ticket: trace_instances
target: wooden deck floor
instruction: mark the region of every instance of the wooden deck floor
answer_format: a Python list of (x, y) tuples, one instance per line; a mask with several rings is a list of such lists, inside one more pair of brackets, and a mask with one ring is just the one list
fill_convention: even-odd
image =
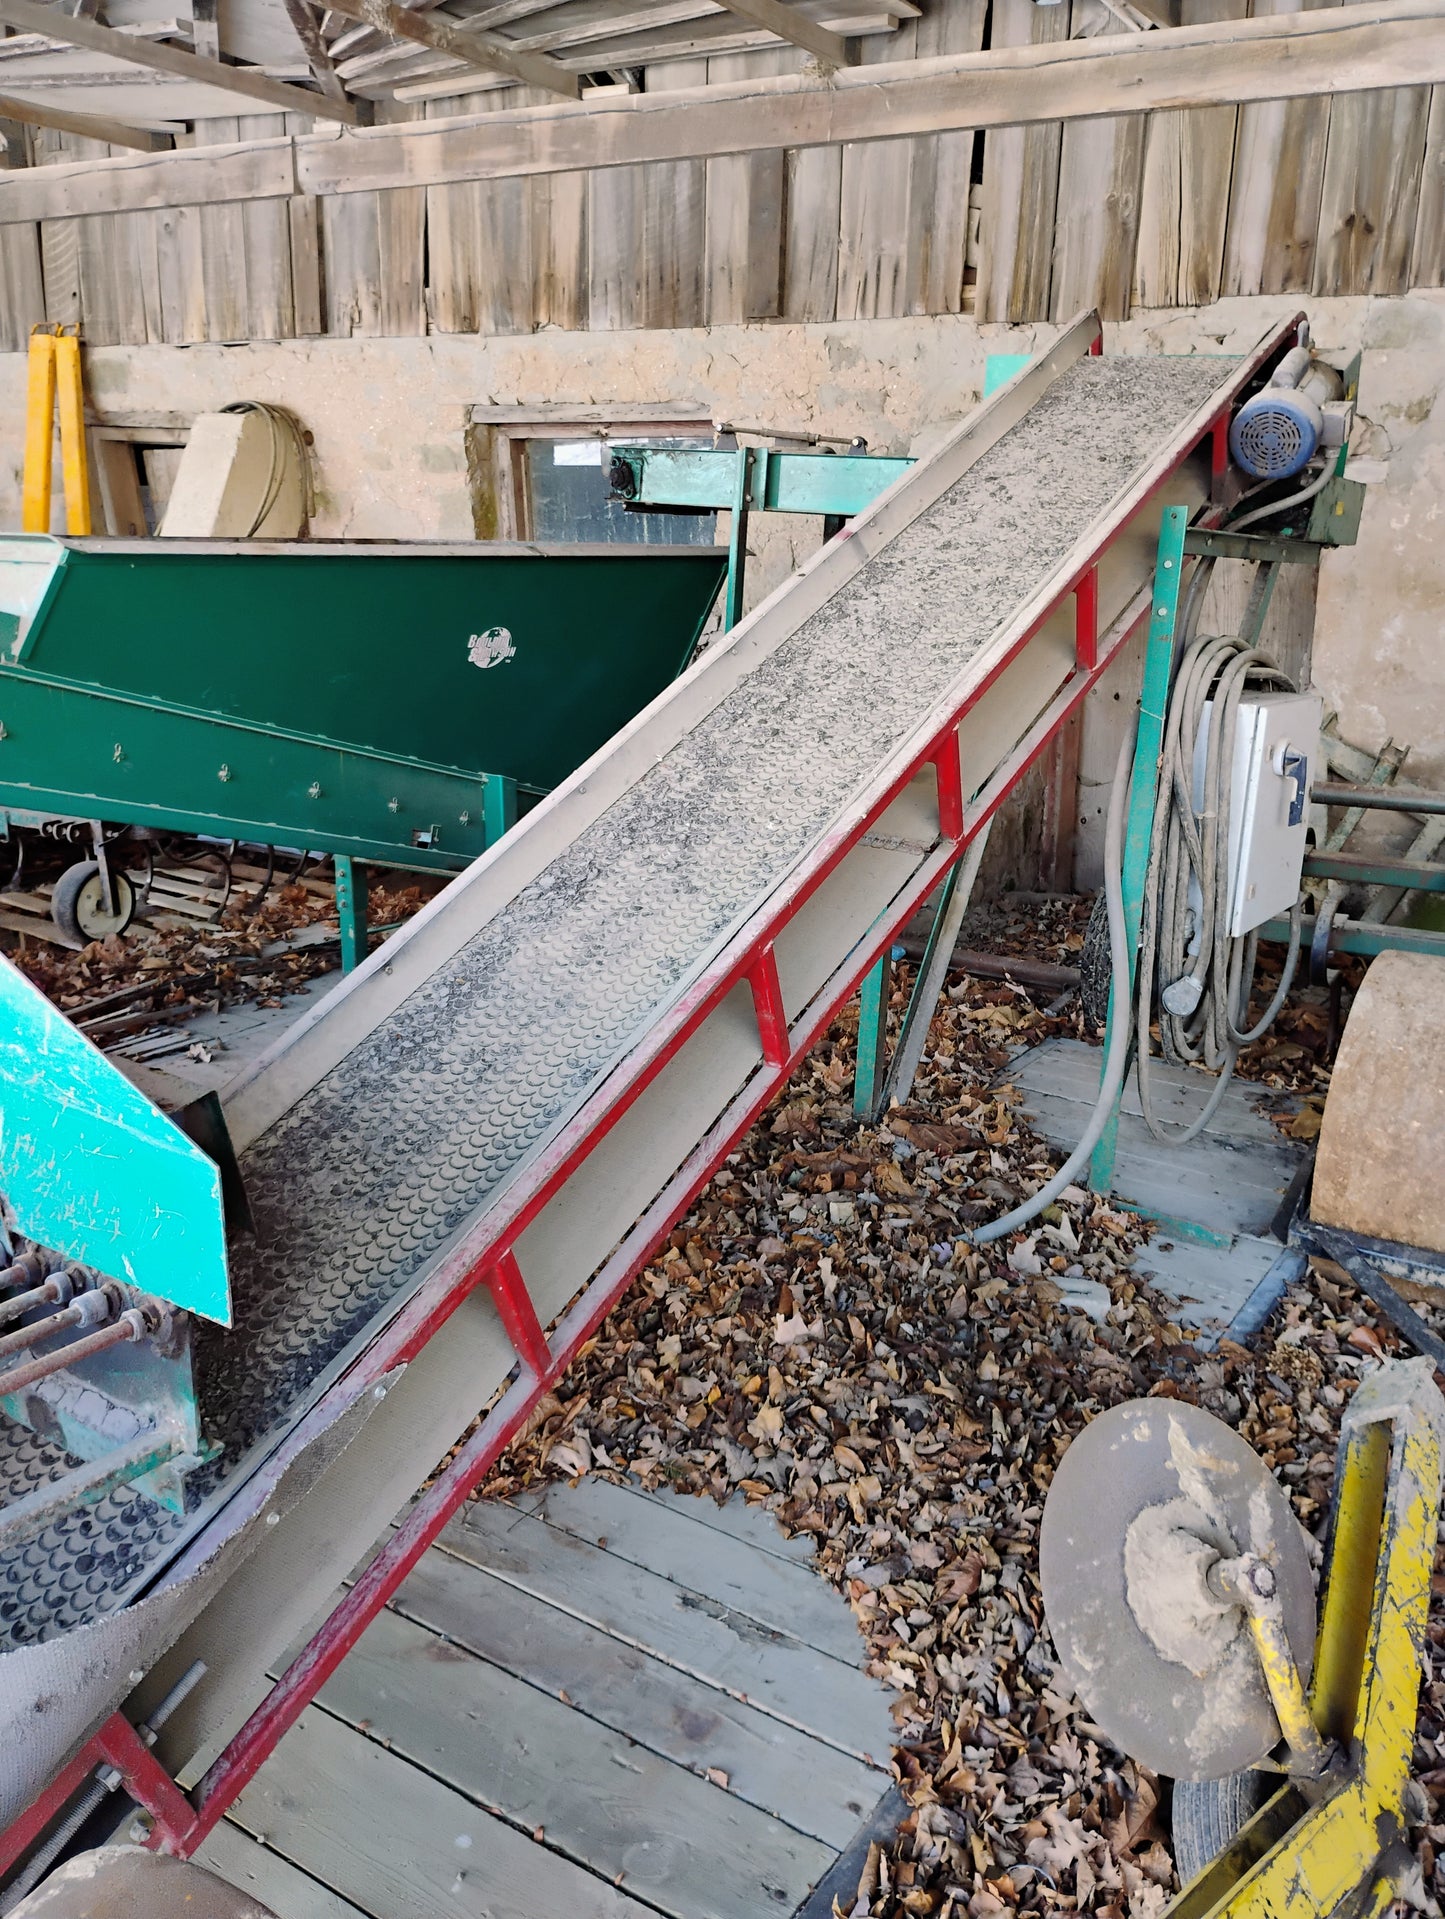
[(864, 1645), (844, 1599), (810, 1569), (808, 1542), (787, 1540), (766, 1513), (587, 1480), (508, 1504), (475, 1504), (452, 1525), (286, 1739), (198, 1858), (290, 1919), (616, 1919), (730, 1919), (796, 1912), (889, 1791), (890, 1696), (859, 1669)]
[[(1304, 1262), (1270, 1235), (1270, 1226), (1307, 1148), (1279, 1132), (1269, 1114), (1296, 1110), (1298, 1101), (1257, 1084), (1235, 1079), (1210, 1124), (1199, 1137), (1181, 1148), (1159, 1142), (1146, 1127), (1132, 1071), (1121, 1104), (1114, 1189), (1124, 1200), (1162, 1223), (1136, 1263), (1166, 1293), (1182, 1304), (1181, 1319), (1215, 1336), (1232, 1323), (1258, 1288), (1281, 1267), (1294, 1275)], [(1060, 1151), (1069, 1152), (1082, 1134), (1098, 1092), (1102, 1051), (1075, 1039), (1048, 1040), (1014, 1063), (1005, 1075), (1023, 1094), (1022, 1109), (1041, 1135)], [(1153, 1107), (1162, 1120), (1177, 1128), (1192, 1121), (1202, 1109), (1214, 1083), (1199, 1071), (1155, 1059), (1152, 1071)]]

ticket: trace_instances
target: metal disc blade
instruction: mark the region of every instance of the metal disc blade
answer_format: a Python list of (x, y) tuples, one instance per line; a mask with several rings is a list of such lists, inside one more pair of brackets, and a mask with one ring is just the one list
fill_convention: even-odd
[(115, 1845), (76, 1855), (56, 1870), (14, 1910), (13, 1919), (277, 1919), (272, 1910), (197, 1865), (132, 1846)]
[(1198, 1538), (1197, 1554), (1255, 1552), (1274, 1566), (1291, 1646), (1302, 1677), (1310, 1674), (1315, 1626), (1313, 1583), (1304, 1535), (1275, 1479), (1244, 1440), (1212, 1416), (1180, 1400), (1135, 1400), (1100, 1414), (1071, 1445), (1052, 1482), (1041, 1527), (1041, 1575), (1047, 1619), (1065, 1674), (1095, 1719), (1122, 1751), (1169, 1777), (1215, 1779), (1257, 1763), (1280, 1738), (1278, 1725), (1241, 1610), (1209, 1606), (1200, 1578), (1180, 1552)]

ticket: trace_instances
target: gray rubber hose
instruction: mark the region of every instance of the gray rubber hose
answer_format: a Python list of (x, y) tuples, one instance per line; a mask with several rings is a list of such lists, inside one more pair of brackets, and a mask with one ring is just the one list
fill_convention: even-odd
[(1098, 1099), (1082, 1137), (1064, 1165), (1029, 1199), (1000, 1218), (976, 1229), (971, 1236), (974, 1244), (987, 1244), (1021, 1228), (1049, 1206), (1084, 1167), (1103, 1133), (1125, 1077), (1133, 1025), (1127, 1014), (1128, 949), (1122, 895), (1123, 838), (1136, 730), (1132, 725), (1122, 741), (1106, 820), (1104, 878), (1113, 978), (1119, 984), (1116, 1006), (1125, 1016), (1115, 1018)]

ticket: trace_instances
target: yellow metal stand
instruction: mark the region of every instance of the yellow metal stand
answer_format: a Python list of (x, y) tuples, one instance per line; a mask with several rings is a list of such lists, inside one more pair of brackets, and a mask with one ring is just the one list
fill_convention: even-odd
[(84, 426), (84, 401), (79, 339), (77, 330), (38, 325), (32, 332), (29, 347), (26, 438), (22, 498), (22, 530), (28, 533), (50, 532), (54, 422), (58, 410), (67, 533), (84, 537), (92, 532), (90, 485)]
[(1329, 1759), (1315, 1778), (1298, 1771), (1240, 1831), (1231, 1845), (1188, 1885), (1168, 1910), (1168, 1919), (1311, 1919), (1337, 1913), (1372, 1919), (1392, 1900), (1396, 1876), (1408, 1866), (1403, 1805), (1410, 1773), (1440, 1494), (1444, 1408), (1427, 1360), (1385, 1366), (1360, 1386), (1346, 1415), (1339, 1452), (1333, 1546), (1310, 1698), (1310, 1718)]

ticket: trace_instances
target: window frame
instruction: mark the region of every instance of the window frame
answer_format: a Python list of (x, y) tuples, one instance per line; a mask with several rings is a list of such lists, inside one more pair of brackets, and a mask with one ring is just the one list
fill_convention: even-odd
[(710, 440), (718, 429), (707, 407), (631, 404), (609, 407), (552, 405), (534, 408), (499, 408), (477, 405), (469, 408), (466, 435), (467, 473), (476, 538), (520, 542), (534, 539), (526, 467), (526, 443), (537, 440), (621, 439), (625, 434), (669, 436), (695, 433)]
[(188, 444), (190, 423), (148, 424), (110, 420), (86, 422), (93, 499), (92, 516), (95, 526), (110, 536), (134, 538), (154, 537), (145, 522), (137, 464), (140, 456), (148, 450), (180, 450)]

